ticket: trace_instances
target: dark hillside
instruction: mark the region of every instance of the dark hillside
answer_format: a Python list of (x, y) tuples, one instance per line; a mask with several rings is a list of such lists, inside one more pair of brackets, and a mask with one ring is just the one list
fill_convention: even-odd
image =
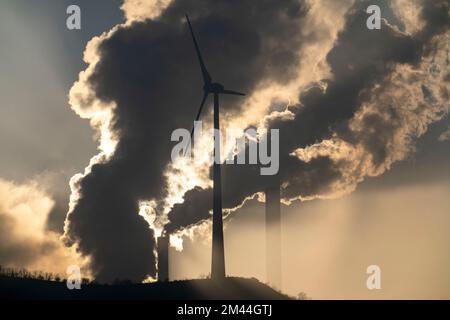
[(255, 279), (236, 278), (232, 277), (221, 281), (215, 281), (207, 279), (166, 282), (159, 282), (147, 284), (130, 284), (102, 285), (93, 283), (82, 285), (80, 290), (68, 290), (65, 282), (60, 282), (31, 279), (25, 279), (5, 277), (0, 277), (0, 299), (58, 299), (67, 300), (76, 299), (91, 300), (114, 299), (137, 299), (160, 300), (221, 300), (271, 300), (290, 299), (290, 297), (278, 292)]

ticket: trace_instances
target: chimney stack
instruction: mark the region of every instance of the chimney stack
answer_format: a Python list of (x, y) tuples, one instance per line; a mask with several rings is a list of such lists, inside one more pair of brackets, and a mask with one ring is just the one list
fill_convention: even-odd
[(282, 282), (281, 267), (281, 221), (280, 198), (280, 186), (279, 181), (275, 183), (272, 183), (270, 187), (266, 188), (265, 192), (266, 200), (265, 205), (266, 215), (266, 268), (267, 282), (276, 288), (281, 289)]
[(159, 237), (157, 242), (158, 264), (158, 281), (161, 282), (165, 282), (169, 281), (169, 264), (168, 257), (169, 253), (168, 248), (169, 250), (169, 237), (165, 235)]

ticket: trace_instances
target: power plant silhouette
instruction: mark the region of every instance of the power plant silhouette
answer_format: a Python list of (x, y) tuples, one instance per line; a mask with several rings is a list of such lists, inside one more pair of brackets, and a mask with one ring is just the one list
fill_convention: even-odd
[(158, 281), (162, 282), (166, 282), (169, 281), (169, 237), (165, 235), (163, 235), (158, 238), (157, 245), (157, 249), (158, 277)]
[[(266, 236), (266, 279), (269, 284), (277, 289), (281, 289), (282, 283), (281, 231), (281, 218), (280, 195), (280, 188), (279, 184), (275, 183), (265, 189), (265, 196), (266, 200), (265, 205), (265, 224), (266, 228), (265, 232)], [(158, 262), (158, 281), (163, 282), (169, 281), (169, 237), (164, 235), (159, 237), (157, 242)]]
[[(273, 286), (279, 289), (281, 288), (281, 221), (280, 198), (280, 184), (278, 180), (272, 183), (265, 190), (266, 197), (265, 212), (266, 234), (266, 274), (267, 282)], [(222, 202), (221, 166), (220, 157), (220, 139), (215, 137), (214, 144), (213, 185), (212, 253), (211, 270), (211, 279), (220, 280), (226, 278), (224, 248)], [(210, 94), (214, 94), (214, 107), (213, 111), (214, 123), (214, 128), (217, 133), (220, 129), (219, 114), (219, 95), (223, 94), (245, 96), (245, 94), (240, 92), (225, 89), (223, 85), (213, 81), (206, 67), (188, 15), (186, 13), (186, 19), (192, 38), (200, 67), (203, 81), (203, 96), (195, 120), (198, 121), (201, 115), (206, 100)], [(164, 282), (169, 280), (169, 236), (163, 235), (157, 240), (158, 252), (158, 281)], [(194, 132), (194, 126), (191, 131), (191, 142)]]
[(265, 215), (266, 237), (266, 278), (268, 283), (277, 289), (281, 289), (282, 283), (282, 267), (281, 260), (282, 262), (281, 249), (281, 217), (280, 194), (280, 186), (279, 181), (277, 181), (268, 186), (265, 191)]

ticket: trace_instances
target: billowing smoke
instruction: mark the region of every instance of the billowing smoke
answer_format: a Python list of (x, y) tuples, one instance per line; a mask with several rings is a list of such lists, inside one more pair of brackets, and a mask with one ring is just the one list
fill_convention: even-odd
[[(71, 107), (78, 115), (89, 120), (99, 135), (100, 153), (93, 158), (83, 174), (76, 175), (71, 179), (72, 196), (65, 227), (66, 244), (76, 245), (82, 254), (91, 258), (92, 273), (100, 281), (119, 279), (141, 280), (155, 275), (154, 237), (164, 228), (171, 232), (209, 220), (211, 205), (211, 184), (208, 166), (197, 166), (191, 163), (171, 163), (171, 132), (177, 128), (190, 128), (201, 97), (201, 79), (197, 61), (183, 17), (186, 12), (190, 14), (210, 73), (225, 85), (247, 93), (246, 100), (224, 98), (221, 104), (222, 127), (280, 128), (280, 174), (276, 177), (282, 184), (282, 194), (285, 201), (335, 197), (352, 191), (366, 177), (381, 174), (412, 151), (414, 139), (426, 131), (429, 124), (443, 117), (448, 110), (448, 6), (448, 1), (412, 1), (408, 4), (411, 14), (401, 12), (403, 0), (392, 1), (392, 9), (383, 1), (379, 2), (389, 19), (383, 21), (381, 30), (367, 30), (366, 25), (368, 1), (336, 0), (305, 1), (295, 0), (261, 1), (200, 0), (146, 1), (128, 0), (123, 5), (128, 22), (92, 40), (84, 53), (88, 68), (81, 73), (70, 94)], [(259, 167), (240, 166), (223, 166), (224, 208), (237, 208), (246, 199), (265, 189), (271, 178), (259, 176)]]
[[(168, 176), (172, 144), (169, 137), (175, 128), (189, 128), (201, 97), (201, 79), (193, 46), (183, 17), (187, 11), (192, 19), (211, 73), (223, 82), (250, 94), (265, 84), (281, 85), (294, 79), (300, 62), (302, 46), (320, 39), (308, 38), (300, 31), (307, 22), (306, 17), (310, 8), (304, 1), (292, 0), (266, 1), (239, 1), (219, 0), (212, 5), (208, 0), (166, 1), (156, 6), (154, 1), (144, 1), (141, 6), (152, 5), (156, 12), (133, 10), (135, 1), (126, 2), (124, 8), (130, 21), (90, 41), (85, 53), (85, 59), (89, 66), (80, 76), (70, 92), (71, 106), (78, 115), (89, 120), (99, 134), (100, 154), (94, 157), (84, 173), (74, 176), (71, 181), (72, 195), (65, 227), (65, 240), (68, 245), (76, 245), (80, 252), (91, 258), (92, 273), (100, 281), (112, 281), (116, 279), (142, 280), (148, 276), (155, 277), (155, 231), (160, 232), (161, 216), (167, 206), (171, 192)], [(223, 116), (237, 114), (244, 101), (224, 100)]]
[[(270, 116), (264, 124), (266, 128), (280, 128), (280, 179), (284, 201), (302, 200), (337, 197), (352, 191), (368, 176), (377, 176), (390, 169), (395, 162), (404, 159), (414, 150), (414, 139), (424, 134), (430, 124), (441, 119), (448, 113), (449, 81), (448, 65), (449, 21), (449, 1), (412, 1), (406, 7), (413, 12), (406, 21), (402, 20), (404, 12), (394, 11), (382, 0), (383, 15), (393, 17), (390, 21), (383, 21), (381, 30), (373, 31), (364, 27), (368, 15), (364, 12), (370, 2), (359, 1), (347, 12), (345, 28), (339, 34), (335, 45), (326, 57), (331, 70), (331, 77), (300, 91), (299, 104), (289, 107), (282, 117)], [(223, 199), (225, 208), (234, 208), (251, 195), (262, 191), (271, 181), (259, 175), (259, 169), (254, 166), (223, 166)], [(169, 215), (170, 223), (166, 226), (171, 232), (194, 225), (207, 219), (212, 203), (204, 201), (212, 193), (210, 188), (198, 188), (186, 192), (183, 203), (175, 205)], [(393, 8), (402, 11), (401, 1), (395, 1)], [(199, 199), (203, 199), (200, 206)]]

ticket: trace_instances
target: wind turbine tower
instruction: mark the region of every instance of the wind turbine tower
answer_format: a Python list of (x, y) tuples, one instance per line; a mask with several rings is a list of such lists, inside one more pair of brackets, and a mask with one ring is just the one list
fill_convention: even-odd
[[(223, 228), (222, 205), (221, 174), (220, 149), (220, 138), (215, 136), (214, 143), (213, 185), (213, 211), (212, 234), (212, 253), (211, 278), (215, 280), (225, 279), (225, 266), (224, 249)], [(213, 94), (214, 98), (214, 107), (213, 111), (214, 117), (214, 128), (217, 133), (220, 129), (219, 116), (219, 98), (220, 94), (237, 95), (243, 96), (246, 94), (230, 90), (225, 89), (223, 85), (213, 81), (205, 65), (188, 16), (186, 14), (186, 19), (188, 24), (199, 62), (203, 80), (203, 96), (195, 121), (198, 121), (207, 98), (209, 94)], [(194, 127), (191, 132), (191, 142), (194, 129)]]

